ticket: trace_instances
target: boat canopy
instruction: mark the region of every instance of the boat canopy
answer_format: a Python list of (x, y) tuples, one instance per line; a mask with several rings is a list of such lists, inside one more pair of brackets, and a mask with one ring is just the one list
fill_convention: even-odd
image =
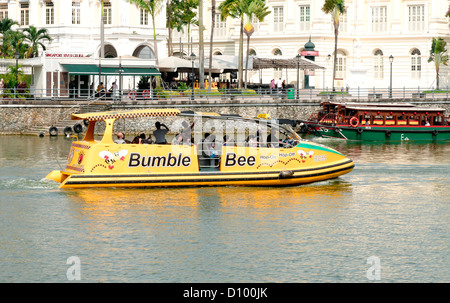
[(381, 107), (415, 107), (417, 106), (411, 103), (373, 103), (353, 102), (349, 102), (329, 101), (325, 101), (321, 103), (323, 105), (327, 104), (349, 108), (358, 107), (372, 107), (376, 108)]
[[(211, 112), (180, 111), (181, 110), (170, 108), (166, 108), (164, 109), (145, 109), (125, 111), (118, 111), (96, 112), (80, 114), (72, 114), (72, 120), (79, 120), (96, 121), (113, 119), (114, 120), (121, 118), (128, 118), (159, 117), (179, 116), (190, 117), (198, 117), (216, 119), (231, 120), (250, 121), (258, 123), (263, 123), (270, 127), (274, 127), (285, 130), (295, 138), (300, 139), (291, 126), (296, 124), (292, 120), (284, 119), (280, 119), (280, 121), (270, 119), (256, 118), (246, 118), (233, 114), (222, 114)], [(94, 128), (92, 126), (86, 138), (93, 139), (93, 132)], [(112, 133), (112, 129), (108, 132)]]
[(348, 107), (347, 105), (346, 109), (361, 111), (370, 111), (391, 112), (442, 112), (445, 110), (442, 108), (432, 108), (410, 107), (372, 107), (356, 106), (352, 106)]
[(213, 112), (205, 112), (183, 111), (171, 108), (165, 109), (145, 109), (125, 111), (118, 111), (96, 112), (81, 114), (72, 114), (72, 120), (83, 120), (96, 121), (109, 119), (130, 118), (153, 117), (181, 116), (188, 117), (197, 117), (230, 120), (239, 120), (260, 122), (264, 122), (268, 124), (295, 124), (292, 120), (282, 119), (277, 122), (273, 120), (265, 118), (245, 118), (239, 115), (233, 114), (221, 114)]
[(141, 110), (121, 111), (96, 112), (81, 114), (72, 114), (72, 120), (84, 120), (95, 121), (108, 119), (129, 118), (152, 117), (178, 116), (181, 112), (177, 109), (145, 109)]
[(338, 106), (339, 108), (343, 108), (351, 110), (362, 111), (369, 111), (392, 112), (443, 112), (446, 110), (442, 108), (431, 108), (417, 107), (416, 105), (409, 103), (367, 103), (345, 102), (340, 102), (326, 101), (321, 104), (324, 105)]

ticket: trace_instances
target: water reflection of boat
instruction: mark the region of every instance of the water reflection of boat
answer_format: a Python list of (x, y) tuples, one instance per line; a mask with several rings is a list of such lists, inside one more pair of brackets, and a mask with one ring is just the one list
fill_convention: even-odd
[(301, 128), (303, 132), (310, 132), (318, 136), (339, 138), (348, 140), (369, 141), (381, 141), (385, 142), (400, 141), (439, 141), (450, 140), (450, 117), (445, 117), (445, 110), (441, 108), (433, 108), (419, 107), (412, 104), (402, 103), (348, 103), (332, 101), (326, 101), (321, 104), (321, 110), (310, 116), (308, 120), (302, 122)]
[[(46, 178), (59, 182), (61, 188), (80, 187), (152, 187), (241, 185), (246, 186), (281, 186), (302, 184), (335, 178), (351, 171), (354, 166), (353, 161), (331, 148), (301, 139), (288, 125), (280, 125), (274, 121), (261, 119), (249, 119), (238, 116), (222, 115), (214, 113), (198, 113), (190, 111), (182, 112), (176, 109), (147, 109), (131, 111), (74, 114), (71, 119), (89, 121), (84, 139), (72, 143), (65, 169), (61, 171), (52, 171)], [(136, 143), (118, 144), (113, 141), (113, 132), (114, 122), (119, 118), (134, 119), (145, 119), (168, 116), (194, 120), (195, 127), (190, 130), (195, 138), (185, 138), (183, 131), (172, 144), (140, 144)], [(210, 119), (222, 121), (235, 121), (238, 126), (249, 121), (257, 126), (259, 137), (253, 144), (250, 140), (235, 140), (231, 143), (225, 144), (215, 141), (215, 153), (205, 150), (205, 144), (200, 143), (204, 133), (202, 125)], [(95, 126), (99, 121), (103, 122), (104, 132), (100, 141), (94, 139)], [(230, 134), (233, 138), (237, 131), (233, 130)], [(280, 135), (287, 137), (281, 141)], [(218, 134), (217, 126), (213, 131)], [(268, 140), (263, 139), (269, 133)]]
[(328, 205), (332, 207), (340, 207), (343, 195), (351, 194), (353, 190), (352, 184), (342, 180), (335, 179), (331, 181), (319, 182), (303, 186), (301, 192), (295, 187), (285, 187), (281, 189), (276, 187), (189, 187), (165, 189), (156, 187), (150, 196), (145, 189), (133, 188), (99, 188), (94, 191), (83, 189), (74, 189), (71, 193), (70, 198), (85, 211), (89, 211), (91, 216), (105, 216), (114, 217), (128, 209), (167, 209), (168, 205), (172, 209), (183, 209), (187, 208), (208, 211), (212, 209), (223, 208), (281, 209), (298, 205)]

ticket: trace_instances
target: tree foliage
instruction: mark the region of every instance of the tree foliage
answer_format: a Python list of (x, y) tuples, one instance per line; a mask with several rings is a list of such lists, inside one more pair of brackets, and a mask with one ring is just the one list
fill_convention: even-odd
[[(239, 88), (242, 88), (243, 74), (243, 40), (245, 17), (248, 16), (256, 16), (256, 14), (261, 15), (262, 21), (270, 12), (265, 6), (265, 1), (259, 0), (226, 0), (218, 6), (221, 15), (221, 19), (225, 21), (227, 17), (240, 20), (240, 28), (239, 51), (239, 61), (238, 65), (239, 81)], [(256, 18), (260, 19), (259, 17)]]
[(340, 16), (346, 12), (345, 7), (345, 1), (343, 0), (325, 0), (325, 2), (322, 8), (322, 11), (327, 14), (330, 14), (332, 18), (334, 27), (335, 41), (334, 59), (333, 66), (333, 91), (335, 90), (335, 86), (334, 82), (336, 74), (337, 49), (338, 39), (339, 28), (339, 24)]
[(441, 64), (448, 65), (449, 55), (448, 57), (446, 46), (447, 43), (440, 37), (436, 38), (433, 38), (430, 53), (430, 57), (428, 58), (428, 62), (434, 62), (436, 71), (436, 89), (439, 90), (439, 68)]
[(158, 50), (157, 46), (156, 27), (155, 21), (156, 17), (159, 13), (163, 7), (164, 0), (126, 0), (132, 4), (134, 4), (139, 8), (143, 9), (145, 11), (149, 12), (152, 17), (153, 36), (154, 44), (154, 52), (157, 63), (158, 61)]

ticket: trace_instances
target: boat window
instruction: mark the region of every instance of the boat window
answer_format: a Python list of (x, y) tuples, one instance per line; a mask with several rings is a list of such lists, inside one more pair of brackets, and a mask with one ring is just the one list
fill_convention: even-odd
[(374, 116), (373, 123), (375, 125), (383, 125), (383, 117), (378, 115), (376, 116)]
[(387, 116), (386, 115), (385, 121), (385, 125), (395, 125), (395, 117), (391, 115)]
[(419, 125), (419, 117), (415, 115), (411, 115), (409, 118), (409, 125)]
[[(166, 143), (174, 145), (196, 145), (200, 155), (204, 149), (203, 143), (206, 132), (215, 136), (214, 146), (221, 150), (221, 146), (254, 147), (259, 147), (264, 148), (269, 147), (290, 148), (298, 144), (298, 141), (294, 140), (295, 135), (290, 136), (289, 132), (281, 125), (280, 129), (274, 128), (272, 144), (269, 144), (267, 141), (272, 129), (269, 124), (251, 121), (242, 121), (226, 120), (203, 118), (198, 119), (196, 118), (189, 122), (188, 118), (186, 122), (191, 130), (190, 135), (185, 138), (184, 134), (183, 123), (176, 121), (169, 125), (170, 132), (166, 136)], [(125, 141), (129, 144), (153, 144), (157, 141), (153, 134), (155, 121), (154, 119), (150, 119), (149, 123), (142, 121), (147, 118), (140, 117), (139, 125), (149, 125), (150, 128), (129, 129), (125, 131), (125, 124), (115, 122), (112, 140), (117, 143)], [(105, 130), (105, 121), (101, 121), (101, 128), (95, 130)], [(117, 135), (121, 131), (124, 135), (123, 140), (119, 140)]]
[(397, 124), (400, 125), (407, 125), (407, 123), (406, 116), (399, 116), (397, 119)]

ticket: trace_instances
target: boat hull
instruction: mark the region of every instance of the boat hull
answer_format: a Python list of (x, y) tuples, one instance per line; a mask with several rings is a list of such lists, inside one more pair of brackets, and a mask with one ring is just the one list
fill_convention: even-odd
[[(64, 177), (58, 177), (57, 180), (64, 180), (59, 187), (64, 188), (101, 187), (181, 187), (204, 186), (289, 186), (305, 184), (335, 178), (348, 173), (354, 168), (353, 160), (347, 159), (341, 162), (330, 165), (325, 165), (313, 168), (283, 171), (270, 171), (254, 173), (234, 172), (227, 173), (217, 172), (213, 172), (186, 174), (159, 174), (155, 175), (131, 174), (91, 175), (75, 174)], [(54, 171), (49, 174), (54, 176), (58, 173)], [(58, 171), (63, 176), (64, 172)]]
[[(180, 187), (203, 186), (287, 186), (303, 184), (336, 178), (351, 171), (354, 166), (353, 161), (334, 149), (316, 143), (303, 140), (288, 126), (282, 126), (277, 123), (210, 113), (181, 112), (175, 109), (158, 110), (146, 109), (133, 111), (78, 114), (72, 118), (90, 120), (83, 140), (73, 142), (66, 163), (65, 169), (48, 173), (47, 178), (60, 183), (59, 188), (106, 187)], [(137, 119), (165, 116), (177, 116), (179, 115), (216, 120), (213, 128), (218, 133), (227, 126), (222, 123), (230, 119), (240, 122), (239, 128), (245, 129), (243, 122), (250, 122), (252, 126), (258, 127), (259, 140), (255, 142), (255, 136), (248, 134), (248, 140), (240, 137), (244, 135), (242, 131), (235, 136), (236, 141), (216, 142), (216, 135), (206, 134), (202, 127), (209, 122), (197, 121), (191, 125), (198, 125), (200, 129), (187, 128), (194, 133), (176, 136), (172, 143), (160, 144), (137, 143), (142, 140), (118, 144), (112, 140), (114, 123), (118, 118)], [(96, 121), (105, 121), (104, 133), (100, 141), (94, 138)], [(278, 130), (286, 137), (284, 141), (279, 140)], [(201, 140), (200, 135), (206, 139)]]
[[(287, 186), (304, 184), (336, 178), (351, 171), (354, 166), (353, 161), (336, 151), (320, 144), (305, 141), (292, 148), (270, 148), (222, 147), (222, 155), (217, 166), (203, 168), (195, 147), (182, 147), (175, 153), (175, 146), (141, 145), (115, 145), (109, 147), (110, 154), (117, 154), (117, 150), (128, 149), (124, 157), (113, 163), (113, 166), (107, 165), (97, 154), (104, 155), (106, 146), (92, 146), (78, 142), (74, 142), (64, 171), (51, 171), (46, 178), (60, 183), (59, 188), (104, 187), (170, 187), (203, 186)], [(155, 154), (158, 150), (159, 157), (138, 156), (143, 155)]]
[(363, 141), (445, 141), (450, 140), (450, 126), (434, 127), (403, 127), (399, 126), (395, 127), (360, 126), (357, 127), (341, 126), (335, 126), (337, 127), (329, 126), (315, 126), (315, 133), (317, 136), (339, 138), (348, 140)]

